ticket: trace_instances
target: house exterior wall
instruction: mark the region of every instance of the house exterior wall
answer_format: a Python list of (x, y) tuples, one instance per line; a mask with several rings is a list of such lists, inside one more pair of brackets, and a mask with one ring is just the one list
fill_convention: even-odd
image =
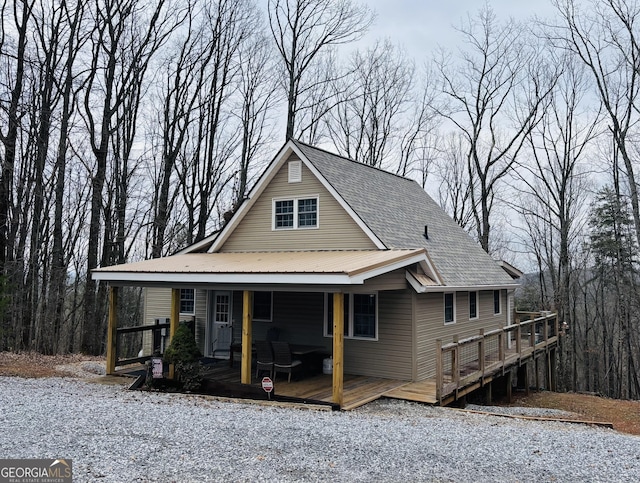
[[(413, 310), (411, 290), (378, 291), (378, 340), (366, 340), (344, 339), (344, 370), (346, 374), (407, 380), (412, 380), (412, 329)], [(279, 339), (292, 343), (322, 346), (328, 356), (333, 350), (333, 339), (324, 335), (325, 316), (324, 312), (325, 294), (321, 292), (273, 292), (273, 320), (269, 322), (254, 321), (252, 325), (252, 337), (253, 341), (267, 338), (267, 331), (271, 328), (277, 328), (279, 332)], [(241, 329), (241, 323), (234, 325), (234, 340), (239, 340)], [(238, 300), (242, 300), (242, 292), (234, 292), (234, 310), (238, 305)], [(234, 314), (234, 319), (241, 321), (241, 317)]]
[(344, 340), (344, 372), (350, 374), (412, 381), (412, 367), (413, 347), (412, 338), (413, 330), (412, 325), (413, 313), (412, 294), (408, 289), (400, 291), (387, 291), (378, 293), (378, 340), (374, 341), (347, 339)]
[[(171, 288), (145, 287), (144, 306), (144, 325), (154, 325), (156, 318), (169, 318), (171, 311)], [(207, 314), (207, 290), (195, 290), (195, 333), (196, 341), (201, 352), (204, 354), (205, 336), (205, 329)], [(146, 330), (143, 336), (143, 345), (144, 355), (151, 355), (153, 350), (153, 344), (152, 333)], [(189, 320), (193, 316), (181, 314), (179, 320)]]
[[(302, 182), (288, 183), (288, 163), (285, 162), (266, 188), (220, 249), (221, 252), (289, 250), (376, 249), (375, 245), (306, 166), (302, 165)], [(313, 196), (318, 195), (318, 228), (306, 229), (272, 230), (273, 206), (273, 199)], [(288, 160), (296, 160), (296, 156), (291, 156)]]
[(501, 314), (494, 314), (494, 305), (493, 290), (478, 291), (478, 318), (469, 320), (469, 297), (468, 292), (457, 292), (455, 297), (456, 305), (456, 312), (455, 323), (449, 324), (444, 324), (444, 298), (443, 293), (437, 293), (415, 294), (416, 316), (416, 380), (421, 380), (435, 376), (436, 356), (436, 340), (441, 339), (443, 344), (451, 342), (456, 334), (460, 339), (479, 334), (481, 328), (486, 332), (504, 327), (508, 321), (507, 290), (500, 290), (501, 306)]

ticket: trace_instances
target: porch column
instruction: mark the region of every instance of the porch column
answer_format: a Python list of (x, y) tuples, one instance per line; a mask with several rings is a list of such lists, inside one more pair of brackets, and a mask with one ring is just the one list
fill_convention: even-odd
[[(169, 343), (171, 343), (175, 334), (179, 324), (180, 302), (180, 289), (173, 288), (171, 294), (171, 302), (170, 323), (169, 334), (170, 336)], [(169, 364), (169, 371), (168, 375), (169, 379), (174, 379), (174, 371), (175, 369), (173, 364)]]
[(334, 293), (333, 298), (333, 384), (332, 401), (342, 407), (343, 402), (343, 369), (344, 347), (344, 299), (342, 293)]
[(243, 293), (243, 307), (242, 338), (241, 345), (242, 349), (241, 356), (241, 384), (251, 384), (251, 380), (252, 372), (251, 368), (252, 348), (252, 316), (251, 312), (252, 308), (252, 304), (253, 292), (245, 290)]
[(118, 319), (117, 315), (118, 301), (118, 287), (110, 286), (109, 289), (109, 304), (108, 327), (107, 337), (106, 358), (106, 373), (110, 375), (115, 373), (117, 353), (117, 331)]

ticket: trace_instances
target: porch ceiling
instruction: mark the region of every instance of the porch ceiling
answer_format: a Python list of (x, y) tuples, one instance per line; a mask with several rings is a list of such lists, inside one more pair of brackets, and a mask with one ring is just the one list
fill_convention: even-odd
[(118, 282), (240, 283), (351, 284), (361, 284), (367, 279), (416, 263), (425, 263), (427, 256), (424, 249), (408, 250), (317, 251), (261, 252), (219, 253), (191, 253), (96, 269), (92, 271), (94, 280)]

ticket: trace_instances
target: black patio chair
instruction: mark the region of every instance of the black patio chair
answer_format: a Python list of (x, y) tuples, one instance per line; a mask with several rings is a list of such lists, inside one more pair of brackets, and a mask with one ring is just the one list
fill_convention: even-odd
[(274, 361), (274, 357), (271, 344), (269, 341), (263, 340), (257, 340), (255, 344), (257, 356), (256, 358), (257, 362), (256, 367), (256, 378), (257, 378), (261, 370), (265, 370), (269, 371), (269, 376), (272, 377), (273, 375)]
[(303, 363), (299, 360), (293, 360), (290, 348), (288, 343), (283, 341), (272, 341), (271, 343), (273, 348), (274, 358), (273, 370), (274, 372), (273, 376), (274, 382), (278, 372), (288, 373), (288, 382), (291, 382), (291, 375), (294, 368), (299, 366)]

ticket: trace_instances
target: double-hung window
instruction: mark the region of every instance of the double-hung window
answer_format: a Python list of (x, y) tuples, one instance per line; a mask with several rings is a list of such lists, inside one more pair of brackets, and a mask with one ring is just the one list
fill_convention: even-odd
[[(377, 340), (377, 294), (355, 294), (343, 294), (344, 304), (344, 338)], [(325, 336), (333, 336), (333, 293), (327, 293), (325, 296)]]
[(443, 299), (444, 297), (444, 324), (455, 324), (455, 293), (451, 292), (452, 293), (445, 293)]
[(257, 291), (253, 293), (253, 321), (271, 322), (273, 314), (273, 292), (268, 292)]
[(496, 315), (501, 314), (501, 291), (499, 290), (494, 290), (493, 292), (494, 306), (494, 314)]
[(479, 318), (478, 317), (478, 292), (476, 291), (471, 291), (473, 292), (469, 292), (469, 318), (470, 320)]
[(318, 196), (301, 197), (286, 199), (273, 199), (273, 230), (294, 229), (318, 228)]
[(275, 213), (274, 226), (277, 230), (278, 229), (294, 228), (294, 200), (279, 200), (275, 201), (274, 210)]
[(193, 315), (195, 314), (195, 289), (180, 289), (180, 314)]

